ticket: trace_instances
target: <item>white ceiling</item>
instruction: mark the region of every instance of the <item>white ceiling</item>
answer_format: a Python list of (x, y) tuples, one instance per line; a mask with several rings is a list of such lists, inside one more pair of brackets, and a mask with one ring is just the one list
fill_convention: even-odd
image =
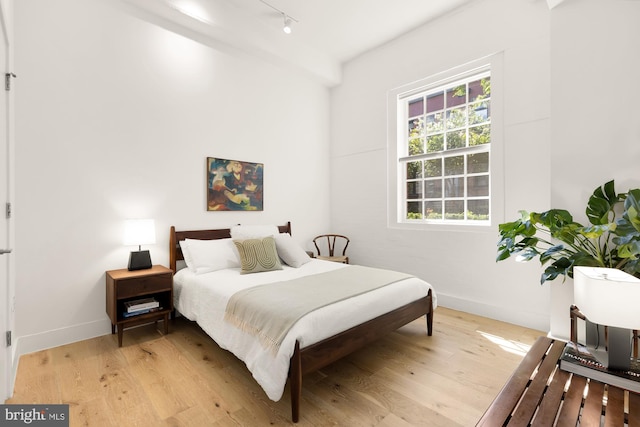
[[(273, 62), (302, 71), (320, 80), (329, 87), (341, 82), (341, 67), (343, 63), (367, 51), (390, 41), (413, 29), (465, 5), (478, 0), (121, 0), (127, 9), (138, 17), (216, 48), (229, 48)], [(280, 10), (295, 19), (292, 33), (288, 35), (282, 31), (284, 20)], [(550, 7), (565, 0), (547, 0)]]
[[(247, 19), (255, 20), (276, 31), (281, 32), (283, 37), (293, 38), (326, 54), (336, 61), (343, 62), (399, 36), (427, 22), (472, 0), (263, 0), (224, 0), (236, 5), (246, 13)], [(291, 34), (287, 36), (282, 32), (283, 20), (281, 15), (268, 4), (283, 12), (300, 22), (293, 22)]]

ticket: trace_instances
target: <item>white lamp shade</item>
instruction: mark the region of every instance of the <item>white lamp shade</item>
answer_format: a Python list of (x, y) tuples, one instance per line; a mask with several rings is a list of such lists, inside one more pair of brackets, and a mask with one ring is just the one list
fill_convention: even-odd
[(587, 318), (591, 322), (603, 325), (629, 329), (640, 329), (640, 311), (637, 306), (640, 299), (640, 279), (618, 269), (589, 267), (574, 267), (574, 303)]
[(136, 245), (136, 246), (156, 243), (155, 227), (153, 219), (130, 219), (125, 221), (124, 234), (123, 241), (124, 245)]

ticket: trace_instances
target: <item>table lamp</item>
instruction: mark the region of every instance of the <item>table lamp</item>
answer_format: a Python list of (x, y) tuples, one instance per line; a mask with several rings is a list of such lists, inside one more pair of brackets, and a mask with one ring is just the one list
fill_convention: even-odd
[(147, 269), (152, 267), (149, 250), (141, 250), (141, 245), (146, 244), (156, 244), (154, 219), (130, 219), (125, 221), (124, 234), (124, 245), (138, 245), (138, 251), (132, 251), (129, 258), (128, 271), (136, 270)]
[(630, 369), (631, 351), (631, 330), (640, 329), (640, 311), (637, 306), (640, 299), (640, 279), (625, 272), (617, 269), (590, 267), (574, 267), (573, 271), (574, 279), (574, 303), (582, 314), (586, 317), (586, 345), (593, 356), (607, 368), (626, 371)]

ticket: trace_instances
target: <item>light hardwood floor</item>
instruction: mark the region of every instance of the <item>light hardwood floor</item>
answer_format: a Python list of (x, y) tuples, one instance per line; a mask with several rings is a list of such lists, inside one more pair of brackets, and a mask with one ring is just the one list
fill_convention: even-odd
[[(123, 348), (117, 346), (117, 335), (108, 335), (22, 356), (20, 360), (14, 396), (5, 403), (61, 403), (70, 404), (70, 426), (252, 426), (291, 425), (289, 388), (279, 402), (270, 401), (241, 362), (230, 353), (221, 349), (193, 323), (180, 318), (170, 322), (170, 334), (164, 337), (152, 324), (124, 331)], [(518, 364), (529, 347), (542, 332), (440, 307), (435, 311), (433, 336), (427, 336), (425, 318), (419, 319), (331, 366), (303, 378), (300, 426), (474, 426)]]

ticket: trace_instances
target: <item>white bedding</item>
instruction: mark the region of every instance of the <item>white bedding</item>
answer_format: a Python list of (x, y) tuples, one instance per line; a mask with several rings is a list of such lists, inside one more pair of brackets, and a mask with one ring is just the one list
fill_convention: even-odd
[[(202, 329), (214, 339), (219, 346), (230, 351), (243, 361), (270, 399), (276, 401), (281, 398), (287, 379), (290, 359), (293, 354), (296, 340), (300, 342), (301, 348), (312, 344), (425, 296), (432, 285), (416, 278), (407, 279), (353, 298), (348, 299), (317, 310), (307, 315), (297, 322), (289, 332), (276, 355), (264, 350), (256, 338), (230, 325), (223, 320), (227, 301), (236, 291), (257, 285), (287, 280), (308, 275), (349, 267), (349, 265), (315, 259), (297, 268), (283, 266), (283, 270), (240, 275), (240, 268), (231, 268), (198, 275), (186, 268), (177, 272), (174, 278), (174, 304), (179, 313), (189, 319), (198, 323)], [(432, 289), (434, 309), (436, 305), (435, 293)]]

